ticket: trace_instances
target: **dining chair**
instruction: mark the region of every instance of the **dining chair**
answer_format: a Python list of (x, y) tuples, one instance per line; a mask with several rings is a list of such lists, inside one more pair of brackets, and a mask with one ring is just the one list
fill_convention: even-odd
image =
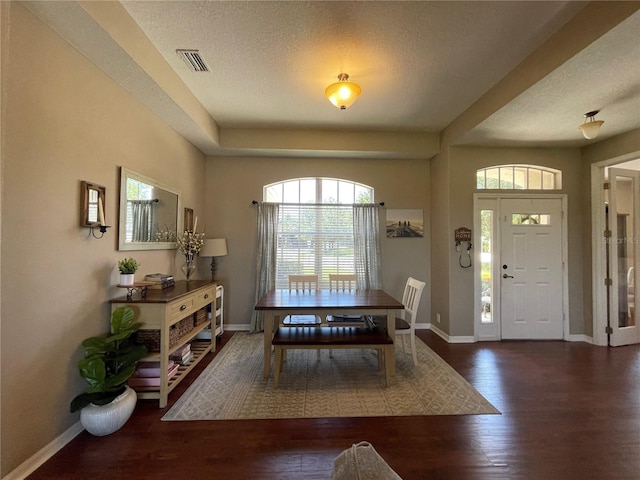
[[(403, 352), (407, 353), (405, 346), (405, 337), (410, 336), (411, 353), (414, 365), (418, 366), (417, 353), (415, 346), (415, 326), (417, 313), (422, 292), (425, 286), (425, 282), (422, 282), (411, 277), (409, 277), (406, 283), (402, 299), (402, 303), (404, 308), (399, 315), (395, 317), (395, 332), (396, 340), (401, 337)], [(386, 325), (386, 316), (371, 316), (367, 318), (376, 326)]]
[[(357, 275), (353, 274), (329, 274), (329, 285), (330, 291), (338, 291), (351, 292), (356, 290), (357, 284)], [(358, 315), (327, 315), (326, 320), (328, 326), (364, 326), (365, 322), (364, 316)]]
[[(289, 285), (289, 293), (301, 294), (319, 291), (319, 280), (318, 275), (289, 275), (288, 279)], [(308, 326), (319, 325), (321, 322), (321, 317), (314, 315), (288, 315), (283, 319), (282, 324), (289, 326)]]
[[(288, 280), (290, 294), (306, 293), (310, 293), (315, 291), (319, 291), (319, 279), (318, 275), (289, 275)], [(322, 321), (321, 317), (314, 315), (288, 315), (283, 319), (282, 324), (289, 327), (298, 327), (321, 326)], [(317, 349), (317, 359), (320, 360), (320, 349)]]
[(395, 318), (395, 332), (396, 338), (401, 337), (403, 350), (406, 354), (405, 345), (405, 336), (410, 336), (411, 353), (414, 365), (418, 366), (415, 337), (415, 326), (417, 313), (422, 292), (425, 286), (425, 282), (422, 282), (411, 277), (409, 277), (405, 286), (402, 301), (404, 308), (401, 312), (399, 317)]

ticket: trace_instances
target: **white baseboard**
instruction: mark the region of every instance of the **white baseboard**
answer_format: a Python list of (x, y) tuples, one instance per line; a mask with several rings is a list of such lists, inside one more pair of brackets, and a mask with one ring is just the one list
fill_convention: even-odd
[(430, 326), (431, 330), (448, 343), (456, 344), (469, 343), (476, 343), (474, 336), (451, 336), (432, 324)]
[[(471, 343), (476, 343), (477, 341), (474, 336), (457, 336), (453, 337), (444, 332), (432, 324), (428, 327), (435, 333), (447, 342), (452, 344)], [(575, 334), (570, 336), (564, 341), (577, 342), (584, 342), (588, 343), (593, 344), (593, 338), (589, 336), (582, 334)]]
[(224, 329), (228, 331), (250, 331), (250, 324), (224, 324)]
[(566, 341), (575, 342), (585, 342), (591, 344), (593, 344), (593, 338), (589, 336), (582, 334), (570, 334)]
[(80, 433), (84, 430), (79, 420), (59, 436), (28, 459), (7, 475), (2, 478), (2, 480), (23, 480), (52, 457)]

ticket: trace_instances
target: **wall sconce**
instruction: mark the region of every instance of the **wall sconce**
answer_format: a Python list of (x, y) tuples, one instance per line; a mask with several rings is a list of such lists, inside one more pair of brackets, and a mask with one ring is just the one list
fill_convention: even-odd
[(328, 86), (325, 90), (325, 95), (330, 102), (340, 109), (343, 110), (352, 105), (361, 94), (361, 87), (354, 83), (348, 81), (349, 75), (345, 73), (341, 73), (337, 76), (339, 81)]
[(205, 239), (204, 244), (202, 248), (199, 253), (199, 257), (211, 257), (211, 280), (214, 281), (215, 277), (215, 272), (216, 268), (215, 261), (215, 257), (226, 256), (228, 253), (227, 247), (227, 243), (225, 238), (219, 238), (217, 239)]
[[(82, 181), (81, 184), (82, 198), (80, 226), (90, 228), (94, 238), (102, 238), (110, 226), (106, 225), (105, 214), (105, 204), (106, 190), (104, 186)], [(97, 236), (94, 229), (99, 229), (101, 235)]]
[(600, 120), (598, 121), (595, 120), (595, 115), (599, 113), (599, 110), (595, 110), (584, 114), (585, 122), (578, 127), (582, 132), (583, 136), (587, 139), (592, 139), (597, 137), (599, 133), (601, 125), (605, 122)]

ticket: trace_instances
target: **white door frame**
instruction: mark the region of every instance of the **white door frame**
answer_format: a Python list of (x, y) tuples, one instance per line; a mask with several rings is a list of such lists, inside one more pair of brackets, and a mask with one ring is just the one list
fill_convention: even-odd
[[(474, 306), (481, 305), (480, 260), (481, 253), (480, 216), (480, 209), (478, 205), (478, 200), (494, 200), (496, 205), (495, 219), (499, 218), (500, 213), (499, 209), (500, 205), (499, 199), (560, 199), (562, 205), (561, 234), (562, 263), (564, 267), (562, 271), (562, 303), (563, 325), (563, 339), (567, 340), (570, 336), (570, 329), (568, 289), (568, 260), (567, 195), (556, 193), (541, 194), (489, 193), (474, 193), (474, 242), (477, 247), (474, 253)], [(495, 329), (493, 334), (489, 334), (481, 323), (481, 309), (474, 307), (474, 333), (475, 341), (484, 340), (501, 340), (501, 320), (499, 315), (493, 315)], [(500, 228), (497, 228), (499, 222), (494, 222), (494, 241), (493, 252), (500, 252)], [(495, 282), (493, 285), (492, 298), (501, 298), (500, 282)], [(495, 278), (496, 265), (492, 258), (493, 269)]]
[[(613, 346), (620, 346), (640, 343), (640, 328), (634, 318), (633, 323), (621, 327), (619, 318), (620, 310), (620, 288), (621, 278), (626, 279), (627, 287), (629, 282), (627, 263), (621, 273), (617, 248), (621, 239), (618, 229), (617, 216), (621, 206), (621, 195), (617, 178), (621, 177), (629, 180), (632, 186), (631, 190), (632, 202), (630, 206), (632, 214), (632, 230), (625, 233), (624, 242), (627, 243), (625, 250), (631, 253), (633, 260), (633, 266), (637, 268), (638, 250), (638, 220), (640, 212), (639, 202), (640, 196), (640, 170), (620, 168), (617, 165), (609, 168), (609, 176), (608, 180), (609, 188), (609, 222), (608, 229), (610, 233), (609, 262), (609, 278), (613, 281), (609, 289), (609, 325), (610, 329), (609, 344)], [(629, 299), (628, 294), (622, 300), (626, 306)], [(627, 315), (630, 310), (627, 305)], [(630, 238), (631, 242), (626, 241)]]
[(606, 227), (605, 211), (604, 207), (605, 197), (603, 185), (605, 181), (604, 169), (628, 161), (638, 159), (639, 151), (604, 161), (591, 164), (591, 187), (592, 255), (592, 307), (593, 311), (592, 326), (592, 341), (593, 345), (608, 346), (608, 335), (606, 331), (607, 323), (607, 293), (605, 283), (607, 262), (605, 249), (604, 234)]

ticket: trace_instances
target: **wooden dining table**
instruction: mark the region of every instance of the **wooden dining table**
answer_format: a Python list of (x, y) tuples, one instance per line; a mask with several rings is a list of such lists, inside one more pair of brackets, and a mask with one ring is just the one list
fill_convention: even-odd
[[(271, 344), (275, 330), (280, 326), (282, 319), (289, 315), (317, 315), (324, 321), (327, 315), (363, 315), (386, 316), (386, 329), (391, 339), (395, 340), (395, 318), (405, 306), (383, 290), (357, 290), (348, 292), (323, 290), (308, 292), (298, 292), (286, 290), (271, 290), (264, 295), (255, 306), (255, 310), (265, 312), (264, 319), (264, 377), (269, 379), (271, 360)], [(391, 372), (395, 372), (395, 354), (385, 360), (390, 363)]]

